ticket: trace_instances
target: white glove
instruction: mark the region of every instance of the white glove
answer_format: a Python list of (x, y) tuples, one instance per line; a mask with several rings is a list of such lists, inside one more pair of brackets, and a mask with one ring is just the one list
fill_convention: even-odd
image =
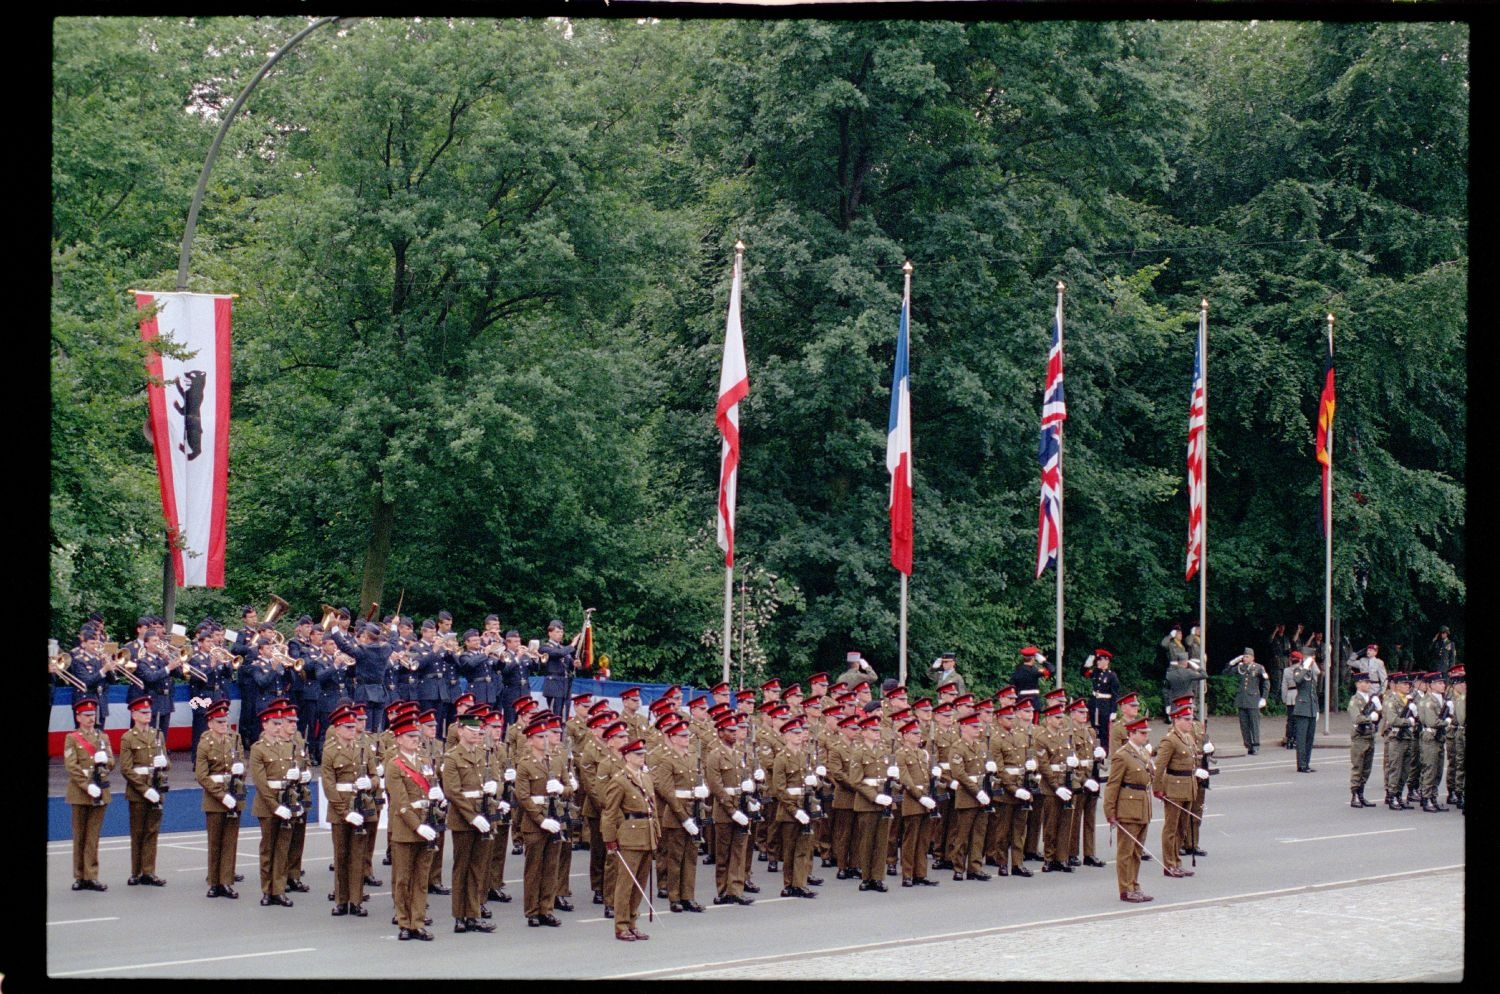
[(700, 783), (693, 788), (693, 797), (700, 800), (705, 799), (709, 796), (709, 791), (705, 784)]
[(168, 764), (168, 760), (166, 756), (162, 754), (159, 754), (153, 757), (152, 766), (159, 769), (166, 768)]
[(492, 796), (496, 794), (498, 790), (498, 783), (492, 779), (485, 781), (482, 785), (482, 793)]
[(1070, 754), (1065, 758), (1065, 765), (1071, 768), (1076, 768), (1079, 764), (1076, 755)]
[(960, 783), (957, 779), (949, 780), (948, 786), (950, 790), (956, 790), (960, 788)]
[(1025, 801), (1029, 801), (1033, 798), (1029, 791), (1024, 788), (1017, 788), (1014, 793), (1014, 795), (1018, 800)]
[(498, 807), (500, 815), (505, 815), (509, 814), (511, 810), (511, 805), (507, 802), (503, 800), (498, 802)]
[(827, 774), (826, 766), (820, 764), (815, 767), (815, 774), (819, 777), (825, 777)]
[(936, 808), (936, 802), (929, 796), (923, 796), (918, 799), (919, 804), (925, 809), (932, 810)]
[(1258, 702), (1258, 708), (1263, 710), (1266, 706), (1266, 700), (1262, 697)]
[(751, 812), (757, 813), (761, 811), (761, 804), (757, 801), (753, 799), (749, 799), (747, 802), (747, 806)]
[(226, 794), (222, 802), (226, 808), (233, 810), (237, 805), (236, 798), (231, 794)]
[(1204, 743), (1203, 752), (1208, 755), (1212, 755), (1215, 751), (1214, 743), (1210, 741)]
[(1313, 665), (1313, 658), (1307, 658), (1303, 661), (1302, 665), (1304, 669), (1311, 669)]
[(1097, 793), (1099, 789), (1099, 785), (1097, 781), (1092, 778), (1090, 778), (1085, 781), (1084, 786), (1089, 792)]
[(237, 776), (245, 774), (245, 768), (242, 762), (234, 762), (230, 769), (230, 773)]
[(361, 791), (371, 789), (372, 783), (369, 777), (365, 775), (360, 775), (353, 783), (356, 789)]
[(682, 821), (682, 828), (691, 836), (696, 837), (699, 833), (699, 827), (694, 819), (690, 817)]
[(578, 789), (579, 784), (575, 776), (570, 774), (568, 782), (569, 788), (575, 791)]
[(1037, 769), (1037, 761), (1033, 758), (1028, 758), (1024, 764), (1024, 768), (1029, 772), (1035, 772)]
[(1104, 759), (1106, 756), (1106, 750), (1101, 746), (1096, 746), (1093, 751), (1093, 759)]
[(886, 773), (886, 778), (895, 778), (899, 777), (899, 769), (896, 765), (887, 766)]
[(1039, 666), (1044, 665), (1047, 661), (1047, 657), (1039, 652), (1035, 654), (1035, 658)]
[(310, 770), (302, 770), (300, 778), (300, 782), (304, 784), (310, 783), (312, 775)]
[(741, 782), (740, 787), (743, 792), (753, 792), (755, 789), (755, 783), (751, 780), (747, 779)]
[(984, 765), (985, 771), (992, 774), (997, 772), (997, 766), (993, 760), (987, 760)]
[(976, 800), (981, 806), (988, 805), (990, 802), (990, 798), (986, 791), (980, 790), (975, 796)]
[(376, 772), (378, 777), (383, 778), (384, 776), (384, 767), (383, 762), (379, 762), (381, 763), (377, 763), (377, 767)]
[(358, 811), (351, 811), (345, 816), (344, 820), (350, 824), (358, 827), (364, 824), (364, 817)]
[(1148, 741), (1146, 744), (1145, 749), (1148, 756), (1154, 754), (1154, 745)]
[(765, 778), (765, 771), (761, 768), (756, 768), (753, 773), (753, 779), (757, 782), (763, 782)]
[(300, 779), (300, 769), (294, 765), (287, 769), (285, 776), (286, 779), (291, 780)]
[(97, 784), (89, 783), (86, 787), (86, 792), (93, 798), (99, 798), (102, 794), (102, 790)]
[(1191, 658), (1187, 660), (1187, 665), (1191, 668), (1195, 670), (1200, 669), (1199, 660)]
[(817, 775), (810, 774), (804, 777), (804, 785), (808, 787), (815, 787), (817, 784)]
[(284, 820), (290, 820), (292, 816), (292, 813), (290, 809), (284, 805), (279, 805), (274, 812), (276, 816)]
[(1194, 776), (1198, 779), (1203, 780), (1207, 780), (1210, 775), (1208, 771), (1200, 767), (1194, 771)]
[(933, 766), (930, 770), (930, 775), (933, 777), (938, 777), (942, 775), (941, 767), (937, 766)]
[(744, 812), (737, 810), (732, 813), (731, 817), (734, 822), (742, 827), (749, 826), (749, 819)]
[(563, 792), (564, 788), (561, 782), (554, 778), (551, 778), (546, 782), (545, 789), (548, 794), (559, 795)]
[(503, 779), (508, 783), (513, 783), (516, 778), (516, 772), (514, 768), (507, 768), (504, 773)]
[(425, 841), (432, 842), (437, 838), (437, 831), (431, 826), (425, 823), (418, 826), (416, 831)]
[(1062, 801), (1066, 802), (1072, 799), (1072, 793), (1067, 787), (1059, 787), (1056, 791), (1057, 797)]
[(427, 797), (429, 801), (438, 801), (443, 800), (444, 796), (441, 788), (435, 785), (427, 791)]
[(386, 787), (385, 777), (381, 776), (377, 778), (378, 788), (382, 791), (384, 791)]
[(488, 833), (491, 826), (487, 819), (482, 815), (476, 815), (472, 820), (471, 824), (479, 833)]
[(810, 823), (810, 818), (806, 811), (799, 808), (794, 813), (794, 818), (801, 824), (806, 825)]
[(892, 804), (892, 799), (888, 794), (880, 793), (875, 796), (875, 802), (882, 807), (889, 806)]
[(160, 802), (162, 796), (153, 788), (148, 788), (144, 791), (144, 795), (148, 801), (154, 804)]
[(102, 765), (107, 764), (109, 760), (109, 754), (104, 750), (98, 750), (93, 756), (93, 761), (95, 764)]

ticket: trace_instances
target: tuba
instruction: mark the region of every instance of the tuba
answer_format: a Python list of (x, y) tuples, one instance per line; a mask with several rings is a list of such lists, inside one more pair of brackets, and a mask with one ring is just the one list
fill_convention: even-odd
[(320, 623), (320, 627), (326, 632), (331, 629), (338, 615), (337, 609), (325, 603), (321, 605), (323, 613)]
[(263, 615), (264, 622), (274, 624), (277, 619), (289, 610), (290, 606), (286, 600), (272, 593), (270, 600), (270, 604)]

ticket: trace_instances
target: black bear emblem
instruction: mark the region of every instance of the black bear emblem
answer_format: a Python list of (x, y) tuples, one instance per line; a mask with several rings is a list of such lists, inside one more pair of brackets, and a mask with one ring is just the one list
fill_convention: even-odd
[[(202, 436), (201, 409), (205, 394), (206, 378), (203, 370), (190, 370), (177, 379), (176, 385), (182, 403), (174, 402), (173, 407), (179, 413), (184, 415), (184, 442), (179, 444), (179, 450), (187, 453), (189, 462), (201, 454)], [(189, 384), (185, 391), (182, 382), (184, 376)]]

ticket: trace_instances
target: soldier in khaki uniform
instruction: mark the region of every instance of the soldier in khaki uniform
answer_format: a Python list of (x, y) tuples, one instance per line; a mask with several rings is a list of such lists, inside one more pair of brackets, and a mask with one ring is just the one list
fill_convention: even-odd
[(252, 812), (260, 822), (261, 836), (259, 845), (261, 905), (291, 907), (293, 902), (284, 894), (287, 878), (287, 861), (291, 838), (291, 823), (296, 814), (289, 803), (289, 771), (294, 769), (291, 742), (281, 708), (273, 703), (258, 714), (262, 733), (250, 750), (249, 772), (256, 789)]
[(1117, 883), (1121, 900), (1130, 903), (1143, 903), (1153, 899), (1141, 891), (1138, 877), (1141, 852), (1152, 816), (1151, 803), (1154, 765), (1146, 750), (1149, 739), (1149, 723), (1144, 719), (1137, 719), (1126, 725), (1126, 741), (1111, 752), (1109, 778), (1104, 793), (1104, 812), (1107, 823), (1120, 829), (1116, 850)]
[(247, 771), (241, 738), (229, 725), (230, 702), (224, 698), (210, 703), (206, 710), (206, 730), (200, 738), (195, 757), (195, 778), (202, 789), (202, 809), (205, 814), (207, 837), (207, 897), (239, 898), (234, 888), (238, 840)]
[(1200, 752), (1193, 734), (1191, 706), (1179, 707), (1172, 712), (1173, 729), (1158, 744), (1155, 759), (1156, 766), (1152, 783), (1154, 796), (1165, 802), (1165, 820), (1162, 832), (1163, 875), (1176, 878), (1192, 876), (1194, 872), (1181, 866), (1179, 853), (1184, 841), (1194, 795), (1198, 789), (1197, 774), (1206, 772), (1199, 769)]
[(549, 727), (557, 720), (547, 711), (534, 717), (526, 727), (527, 750), (516, 761), (515, 795), (521, 810), (521, 836), (524, 842), (525, 859), (523, 905), (529, 927), (561, 925), (553, 914), (556, 891), (557, 865), (564, 842), (558, 808), (569, 788), (554, 775), (549, 753)]
[(66, 737), (63, 762), (69, 780), (65, 799), (72, 808), (74, 890), (107, 891), (107, 886), (98, 879), (98, 842), (104, 817), (110, 798), (108, 778), (116, 763), (108, 739), (97, 726), (100, 705), (94, 698), (84, 697), (72, 704), (78, 727)]
[(729, 711), (717, 720), (718, 742), (705, 758), (705, 782), (714, 800), (716, 905), (731, 904), (750, 905), (754, 899), (744, 896), (749, 864), (749, 828), (751, 821), (744, 808), (746, 804), (745, 789), (754, 787), (750, 768), (741, 749), (746, 733), (740, 717)]
[(808, 888), (822, 884), (822, 879), (810, 875), (813, 833), (812, 826), (813, 815), (820, 813), (815, 805), (813, 795), (817, 788), (818, 779), (805, 746), (808, 734), (805, 719), (792, 716), (781, 724), (779, 731), (785, 743), (774, 759), (770, 779), (769, 796), (775, 799), (775, 829), (779, 835), (778, 850), (784, 862), (782, 897), (816, 898), (816, 894)]
[(927, 852), (938, 806), (933, 790), (941, 786), (940, 771), (922, 742), (923, 729), (920, 721), (913, 717), (898, 728), (900, 743), (894, 756), (902, 796), (901, 807), (901, 836), (900, 859), (902, 886), (936, 886), (938, 881), (929, 880)]
[[(1095, 857), (1096, 814), (1101, 789), (1099, 768), (1104, 758), (1104, 750), (1099, 746), (1097, 733), (1089, 720), (1088, 701), (1080, 697), (1068, 707), (1072, 746), (1079, 764), (1071, 769), (1068, 785), (1074, 794), (1072, 817), (1068, 827), (1067, 866), (1104, 867), (1104, 863)], [(1079, 859), (1080, 848), (1083, 855), (1081, 863)]]
[(444, 796), (422, 751), (423, 735), (417, 715), (408, 711), (389, 729), (395, 738), (396, 748), (386, 760), (386, 790), (388, 795), (390, 836), (392, 852), (392, 894), (399, 940), (431, 941), (434, 936), (423, 927), (427, 922), (427, 885), (438, 832), (429, 822), (435, 820), (433, 805), (442, 803)]
[(991, 804), (991, 797), (981, 788), (985, 774), (983, 755), (978, 741), (981, 731), (979, 714), (973, 713), (959, 719), (959, 740), (948, 752), (948, 785), (955, 795), (953, 821), (949, 832), (947, 858), (954, 871), (954, 880), (988, 880), (991, 876), (982, 870), (982, 829), (976, 831), (977, 818)]
[(1437, 794), (1443, 771), (1444, 745), (1452, 723), (1446, 700), (1446, 675), (1437, 671), (1427, 672), (1428, 690), (1418, 705), (1418, 719), (1420, 730), (1418, 745), (1421, 766), (1420, 793), (1422, 810), (1428, 812), (1441, 812), (1449, 810), (1437, 802)]
[(1071, 818), (1072, 793), (1066, 782), (1071, 771), (1077, 764), (1077, 758), (1069, 747), (1064, 725), (1065, 719), (1063, 704), (1049, 704), (1044, 713), (1044, 724), (1034, 738), (1034, 749), (1041, 779), (1042, 797), (1042, 836), (1045, 860), (1042, 872), (1071, 872), (1072, 868), (1066, 863), (1067, 847), (1066, 830)]
[(857, 744), (858, 731), (861, 721), (859, 714), (851, 713), (840, 719), (837, 726), (840, 733), (839, 738), (830, 742), (824, 758), (828, 778), (834, 787), (832, 805), (830, 835), (830, 854), (837, 867), (837, 879), (850, 879), (860, 876), (853, 859), (854, 791), (850, 779), (850, 766)]
[(650, 756), (650, 763), (656, 794), (656, 808), (660, 815), (662, 838), (658, 853), (660, 871), (672, 912), (702, 912), (702, 905), (694, 900), (697, 861), (695, 848), (689, 841), (698, 837), (701, 830), (697, 821), (691, 814), (708, 796), (708, 789), (699, 779), (691, 748), (693, 734), (687, 722), (670, 715), (660, 729), (663, 746)]
[(758, 851), (757, 861), (768, 862), (767, 871), (773, 873), (779, 871), (779, 832), (776, 828), (777, 820), (777, 800), (766, 789), (767, 778), (783, 745), (780, 735), (776, 731), (777, 724), (786, 718), (789, 712), (779, 701), (779, 681), (773, 680), (762, 687), (768, 698), (751, 718), (751, 727), (755, 729), (752, 741), (751, 759), (753, 764), (752, 777), (756, 784), (756, 800), (763, 806), (763, 816), (754, 826), (752, 846)]
[[(621, 745), (629, 741), (629, 734), (623, 722), (616, 721), (617, 714), (606, 707), (592, 712), (584, 723), (588, 735), (575, 750), (575, 761), (582, 800), (580, 811), (592, 839), (598, 839), (603, 791), (620, 762), (618, 751), (607, 747), (604, 733), (613, 727)], [(594, 905), (607, 905), (612, 896), (613, 871), (607, 864), (603, 846), (590, 844), (589, 875)]]
[(814, 820), (813, 857), (820, 859), (823, 867), (837, 866), (832, 857), (832, 820), (831, 815), (834, 787), (827, 766), (830, 744), (841, 737), (837, 724), (843, 716), (843, 708), (831, 700), (825, 705), (809, 704), (806, 709), (809, 713), (809, 738), (808, 747), (814, 774), (818, 779), (815, 791), (822, 816)]
[(299, 803), (294, 808), (294, 816), (289, 826), (286, 890), (306, 893), (310, 888), (302, 879), (307, 820), (311, 811), (311, 793), (307, 786), (312, 779), (311, 756), (306, 742), (298, 726), (298, 708), (288, 700), (282, 699), (277, 702), (281, 706), (282, 718), (287, 724), (286, 735), (292, 754), (296, 795)]
[(484, 738), (483, 715), (470, 710), (457, 718), (452, 737), (457, 740), (447, 751), (442, 764), (442, 789), (451, 806), (447, 826), (453, 837), (453, 868), (451, 902), (455, 933), (493, 932), (496, 926), (478, 916), (485, 897), (491, 850), (494, 845), (491, 820), (485, 814), (485, 799), (494, 797), (499, 785), (491, 777), (482, 742)]
[(571, 742), (565, 739), (561, 720), (557, 720), (555, 726), (549, 728), (549, 763), (553, 776), (565, 785), (567, 791), (559, 800), (559, 817), (565, 820), (563, 844), (559, 852), (553, 903), (555, 910), (570, 912), (574, 910), (571, 900), (571, 876), (572, 854), (579, 841), (569, 830), (569, 825), (576, 826), (581, 822), (576, 804), (580, 784), (576, 774), (576, 767)]
[(1014, 722), (1015, 708), (1003, 704), (995, 713), (995, 726), (990, 737), (990, 754), (997, 768), (991, 779), (996, 793), (992, 800), (994, 808), (987, 831), (985, 846), (986, 862), (996, 865), (999, 875), (1032, 876), (1032, 871), (1023, 864), (1023, 851), (1026, 817), (1033, 800), (1031, 792), (1024, 785), (1027, 761), (1035, 765), (1035, 760), (1030, 752), (1027, 732)]
[[(438, 726), (437, 708), (427, 708), (418, 713), (422, 732), (421, 753), (426, 767), (432, 770), (431, 780), (435, 782), (441, 780), (446, 744), (437, 734)], [(446, 824), (438, 828), (437, 847), (430, 863), (427, 890), (429, 895), (449, 896), (452, 889), (442, 884), (442, 871), (445, 859), (447, 830)]]
[(944, 701), (933, 707), (933, 727), (928, 743), (933, 761), (940, 769), (939, 779), (947, 798), (939, 804), (940, 817), (931, 835), (931, 850), (935, 858), (933, 869), (954, 869), (953, 864), (948, 858), (948, 837), (953, 825), (957, 792), (946, 787), (951, 778), (950, 750), (960, 741), (954, 708), (951, 701)]
[(1355, 690), (1345, 707), (1351, 722), (1350, 749), (1351, 774), (1350, 778), (1351, 808), (1375, 807), (1364, 798), (1364, 788), (1372, 770), (1375, 737), (1382, 711), (1380, 696), (1372, 692), (1372, 683), (1369, 672), (1354, 670)]
[(624, 765), (614, 774), (604, 792), (604, 802), (600, 822), (603, 844), (610, 858), (620, 861), (621, 865), (616, 875), (613, 903), (615, 910), (615, 938), (621, 941), (647, 940), (650, 936), (636, 929), (638, 907), (648, 885), (647, 871), (660, 837), (660, 830), (655, 811), (655, 789), (651, 775), (645, 768), (645, 745), (643, 740), (636, 739), (629, 742), (620, 750)]
[(166, 790), (166, 780), (169, 763), (160, 731), (152, 726), (152, 701), (144, 695), (129, 704), (132, 727), (121, 737), (119, 762), (125, 781), (130, 817), (131, 870), (127, 885), (165, 886), (166, 881), (155, 875), (157, 843), (162, 817), (162, 792)]
[(1127, 741), (1127, 726), (1140, 718), (1140, 704), (1138, 694), (1130, 691), (1117, 701), (1117, 714), (1110, 720), (1108, 741), (1106, 749), (1111, 756), (1116, 749)]
[[(329, 715), (330, 735), (322, 750), (321, 785), (327, 806), (327, 816), (332, 838), (335, 880), (333, 916), (365, 917), (362, 869), (375, 826), (367, 823), (366, 812), (379, 812), (368, 800), (375, 789), (372, 760), (360, 739), (359, 721), (352, 707), (342, 706)], [(355, 804), (356, 797), (365, 799), (363, 804)]]
[(869, 714), (860, 723), (861, 739), (852, 752), (846, 777), (854, 792), (854, 808), (855, 818), (853, 859), (861, 874), (860, 890), (887, 891), (883, 881), (886, 849), (889, 841), (894, 800), (891, 793), (899, 776), (892, 754), (886, 751), (882, 739), (880, 718)]
[(506, 855), (510, 849), (515, 813), (515, 800), (513, 786), (516, 774), (510, 759), (512, 751), (506, 741), (505, 711), (500, 706), (491, 706), (483, 714), (484, 731), (487, 759), (487, 780), (496, 782), (496, 807), (500, 818), (498, 827), (494, 828), (488, 869), (480, 910), (481, 918), (489, 919), (491, 915), (486, 899), (508, 904), (512, 898), (505, 890), (504, 872)]

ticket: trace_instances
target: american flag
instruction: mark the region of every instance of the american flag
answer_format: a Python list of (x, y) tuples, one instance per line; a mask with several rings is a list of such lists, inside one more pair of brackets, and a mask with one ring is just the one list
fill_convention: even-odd
[(1199, 568), (1203, 552), (1204, 528), (1204, 467), (1206, 416), (1205, 391), (1202, 369), (1202, 329), (1195, 343), (1195, 353), (1187, 448), (1187, 471), (1189, 502), (1189, 524), (1186, 551), (1186, 580), (1191, 580)]
[(1048, 565), (1056, 561), (1061, 545), (1062, 517), (1061, 498), (1062, 490), (1061, 447), (1063, 421), (1067, 418), (1063, 384), (1062, 338), (1062, 300), (1059, 292), (1054, 324), (1054, 331), (1048, 361), (1041, 421), (1039, 456), (1041, 471), (1041, 488), (1036, 576), (1040, 577)]

